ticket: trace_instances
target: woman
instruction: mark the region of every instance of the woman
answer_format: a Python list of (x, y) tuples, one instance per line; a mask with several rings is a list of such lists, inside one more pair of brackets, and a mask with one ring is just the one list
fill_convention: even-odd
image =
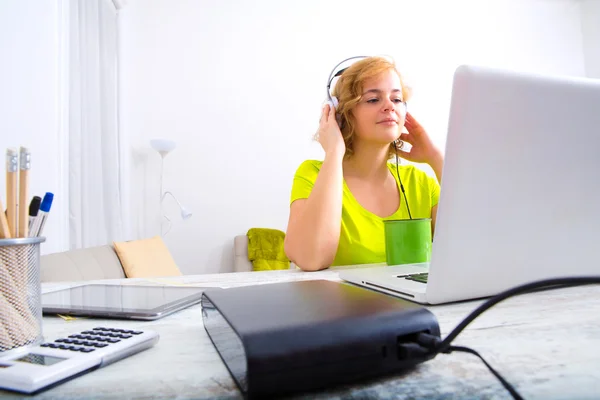
[[(329, 105), (323, 107), (317, 137), (326, 154), (323, 161), (308, 160), (302, 163), (294, 176), (289, 219), (284, 246), (287, 257), (305, 271), (321, 270), (331, 265), (350, 265), (385, 262), (384, 219), (430, 218), (434, 229), (440, 188), (436, 181), (420, 170), (408, 165), (398, 167), (388, 161), (397, 154), (410, 161), (430, 164), (440, 183), (443, 163), (442, 153), (434, 146), (424, 129), (405, 109), (409, 94), (394, 63), (382, 57), (367, 57), (353, 64), (342, 73), (332, 93), (339, 101), (338, 110)], [(404, 141), (412, 145), (409, 152), (401, 150)], [(341, 125), (335, 120), (338, 112)]]

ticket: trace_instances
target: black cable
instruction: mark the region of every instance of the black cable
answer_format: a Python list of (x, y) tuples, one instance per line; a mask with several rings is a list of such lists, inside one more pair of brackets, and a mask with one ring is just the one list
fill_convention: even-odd
[(534, 290), (556, 288), (555, 286), (561, 287), (570, 287), (574, 286), (600, 283), (600, 276), (585, 276), (583, 277), (557, 278), (542, 280), (529, 283), (518, 286), (500, 293), (492, 297), (477, 308), (454, 328), (439, 345), (437, 352), (443, 352), (449, 347), (451, 342), (476, 318), (489, 308), (510, 297), (517, 295), (525, 294)]
[(475, 355), (480, 358), (487, 367), (510, 393), (514, 399), (519, 400), (523, 400), (523, 398), (512, 385), (508, 382), (476, 351), (470, 348), (462, 346), (449, 346), (448, 352), (464, 352), (469, 353)]
[(397, 142), (393, 143), (395, 149), (396, 157), (396, 169), (401, 191), (402, 193), (400, 201), (402, 201), (402, 195), (404, 195), (404, 197), (409, 217), (412, 221), (412, 216), (410, 210), (407, 197), (406, 196), (403, 184), (402, 183), (399, 172), (399, 166), (398, 168), (399, 158), (398, 153)]
[(442, 340), (437, 336), (426, 333), (420, 333), (417, 337), (417, 343), (424, 348), (429, 350), (428, 354), (434, 356), (440, 353), (450, 353), (456, 351), (471, 353), (479, 357), (493, 374), (499, 379), (502, 384), (511, 394), (516, 399), (522, 399), (519, 393), (478, 353), (474, 350), (463, 346), (452, 346), (451, 343), (471, 322), (488, 309), (502, 301), (514, 296), (542, 290), (556, 289), (584, 285), (600, 283), (600, 276), (582, 276), (584, 277), (555, 278), (537, 281), (518, 286), (500, 293), (492, 297), (473, 311)]
[[(473, 354), (479, 357), (483, 361), (486, 366), (510, 393), (515, 400), (522, 400), (523, 398), (511, 384), (482, 357), (479, 353), (472, 349), (464, 346), (450, 346), (443, 352), (447, 354), (454, 352), (465, 352)], [(425, 352), (425, 356), (437, 355), (440, 351), (440, 345), (442, 340), (437, 336), (426, 333), (420, 333), (417, 337), (417, 343), (411, 343), (412, 345), (419, 346)], [(413, 349), (409, 348), (411, 350), (410, 355), (422, 356), (424, 355)], [(406, 351), (406, 349), (402, 348), (407, 346), (403, 343), (398, 350), (402, 351), (402, 350)]]

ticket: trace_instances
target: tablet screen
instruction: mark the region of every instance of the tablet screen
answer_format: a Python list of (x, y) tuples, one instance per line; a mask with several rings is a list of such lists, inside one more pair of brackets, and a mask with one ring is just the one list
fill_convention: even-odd
[(103, 285), (98, 284), (90, 284), (61, 290), (42, 295), (42, 306), (44, 314), (62, 314), (150, 319), (158, 318), (200, 302), (202, 293), (206, 288), (200, 287), (166, 286)]

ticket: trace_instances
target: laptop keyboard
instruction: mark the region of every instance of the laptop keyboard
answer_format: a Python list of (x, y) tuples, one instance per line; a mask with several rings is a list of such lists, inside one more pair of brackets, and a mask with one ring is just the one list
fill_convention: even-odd
[(402, 278), (422, 283), (427, 283), (428, 277), (428, 273), (416, 273), (418, 274), (400, 275), (396, 277), (401, 278)]

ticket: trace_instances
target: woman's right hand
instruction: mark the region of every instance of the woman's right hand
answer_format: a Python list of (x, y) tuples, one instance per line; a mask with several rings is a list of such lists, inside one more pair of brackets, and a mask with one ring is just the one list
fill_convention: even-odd
[(343, 157), (345, 153), (346, 149), (342, 134), (335, 117), (335, 108), (329, 104), (325, 104), (323, 107), (321, 117), (319, 123), (319, 128), (317, 134), (318, 140), (327, 155), (335, 155)]

